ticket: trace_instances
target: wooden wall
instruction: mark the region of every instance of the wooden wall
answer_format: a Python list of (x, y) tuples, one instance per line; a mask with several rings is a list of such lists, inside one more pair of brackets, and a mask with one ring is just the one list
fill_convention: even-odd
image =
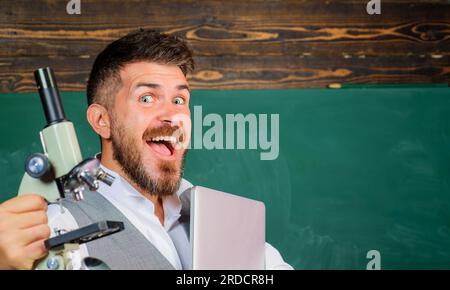
[(331, 83), (447, 83), (450, 75), (450, 1), (429, 0), (425, 1), (381, 0), (381, 15), (367, 15), (366, 10), (366, 1), (327, 1), (323, 0), (297, 1), (234, 1), (169, 1), (81, 0), (81, 15), (67, 15), (66, 8), (67, 0), (0, 0), (0, 92), (15, 92), (36, 91), (32, 71), (40, 66), (52, 66), (56, 71), (60, 89), (65, 91), (84, 90), (87, 77), (94, 58), (104, 45), (131, 30), (140, 27), (151, 27), (185, 37), (196, 52), (197, 71), (189, 78), (194, 89), (290, 88), (324, 87)]

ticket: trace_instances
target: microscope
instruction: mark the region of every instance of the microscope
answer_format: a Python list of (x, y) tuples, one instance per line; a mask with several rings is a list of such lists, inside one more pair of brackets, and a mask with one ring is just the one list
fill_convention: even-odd
[[(110, 186), (114, 181), (114, 177), (105, 172), (100, 166), (100, 161), (94, 157), (83, 160), (73, 123), (67, 120), (65, 114), (53, 72), (50, 67), (37, 69), (34, 74), (47, 123), (45, 127), (40, 133), (40, 138), (42, 145), (43, 153), (34, 153), (28, 156), (25, 162), (25, 172), (19, 188), (18, 195), (30, 193), (37, 193), (44, 197), (48, 203), (57, 203), (70, 194), (75, 201), (83, 202), (83, 194), (86, 190), (95, 191), (99, 188), (99, 181)], [(58, 235), (45, 241), (45, 245), (49, 253), (47, 257), (37, 263), (37, 269), (43, 269), (58, 270), (71, 269), (71, 253), (77, 250), (81, 244), (116, 233), (124, 229), (124, 223), (116, 221), (101, 221), (82, 228)], [(100, 260), (93, 257), (86, 257), (82, 262), (82, 269), (108, 269), (107, 265)]]

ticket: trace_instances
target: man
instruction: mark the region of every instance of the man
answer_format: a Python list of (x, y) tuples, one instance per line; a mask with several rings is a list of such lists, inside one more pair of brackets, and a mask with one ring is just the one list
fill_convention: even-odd
[[(84, 245), (71, 257), (73, 269), (80, 268), (81, 259), (88, 255), (105, 257), (110, 267), (118, 269), (184, 269), (188, 267), (190, 260), (187, 234), (179, 220), (181, 207), (179, 196), (192, 185), (182, 178), (184, 158), (187, 152), (185, 144), (189, 143), (190, 129), (190, 112), (189, 108), (190, 90), (185, 76), (195, 68), (191, 51), (185, 43), (177, 37), (143, 29), (131, 33), (109, 44), (96, 58), (88, 81), (87, 90), (88, 101), (87, 120), (101, 139), (101, 155), (96, 156), (101, 160), (102, 168), (116, 178), (111, 188), (102, 184), (97, 194), (86, 194), (86, 201), (75, 203), (68, 201), (63, 204), (63, 212), (58, 205), (48, 205), (40, 196), (32, 194), (11, 199), (0, 205), (0, 268), (32, 269), (34, 262), (47, 254), (43, 244), (44, 240), (60, 231), (73, 230), (98, 218), (109, 219), (110, 215), (126, 222), (125, 231)], [(284, 261), (276, 249), (266, 243), (266, 269), (292, 269)]]

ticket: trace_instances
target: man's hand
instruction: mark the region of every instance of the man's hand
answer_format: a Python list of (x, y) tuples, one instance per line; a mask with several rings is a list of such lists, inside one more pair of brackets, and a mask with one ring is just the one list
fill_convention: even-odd
[(50, 237), (50, 229), (47, 224), (47, 204), (43, 197), (33, 194), (28, 195), (21, 195), (6, 201), (0, 205), (0, 269), (32, 269), (34, 261), (44, 257), (47, 253), (43, 242)]

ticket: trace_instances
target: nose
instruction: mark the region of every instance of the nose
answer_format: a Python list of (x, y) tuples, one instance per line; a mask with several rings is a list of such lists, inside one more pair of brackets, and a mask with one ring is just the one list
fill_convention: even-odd
[(160, 121), (165, 124), (172, 125), (172, 121), (169, 119), (164, 119)]
[(158, 116), (157, 118), (160, 123), (164, 124), (173, 125), (173, 116), (178, 113), (177, 112), (175, 106), (169, 101), (164, 101), (158, 109)]

